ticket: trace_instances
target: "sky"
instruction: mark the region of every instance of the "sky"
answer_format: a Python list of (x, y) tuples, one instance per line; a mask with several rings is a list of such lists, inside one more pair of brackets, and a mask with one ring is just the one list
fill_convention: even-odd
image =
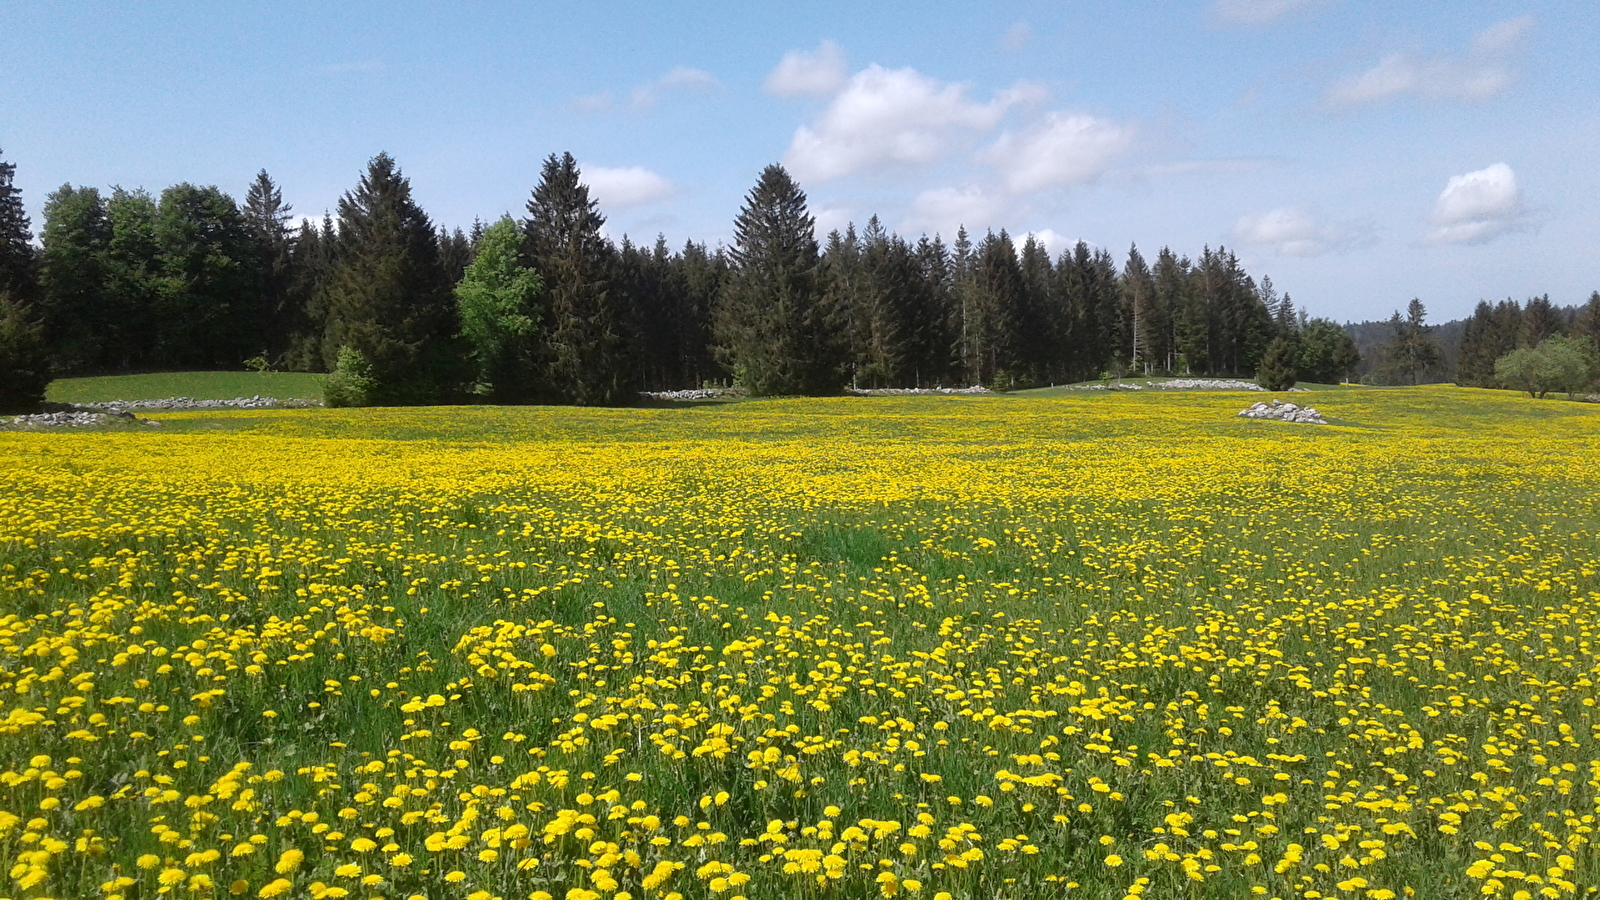
[(617, 240), (730, 243), (734, 216), (764, 166), (781, 161), (806, 191), (820, 234), (875, 215), (899, 234), (1033, 233), (1057, 253), (1081, 239), (1122, 259), (1134, 243), (1150, 258), (1163, 245), (1189, 256), (1223, 245), (1312, 314), (1343, 320), (1380, 319), (1417, 296), (1436, 322), (1468, 315), (1477, 301), (1548, 294), (1556, 304), (1582, 303), (1600, 284), (1600, 3), (1564, 2), (1280, 0), (958, 3), (385, 3), (67, 4), (0, 0), (0, 158), (12, 163), (37, 233), (46, 196), (64, 183), (159, 190), (179, 182), (216, 185), (240, 200), (258, 169), (269, 171), (298, 215), (319, 217), (355, 184), (373, 154), (391, 153), (434, 222), (452, 228), (523, 211), (547, 155), (572, 151)]

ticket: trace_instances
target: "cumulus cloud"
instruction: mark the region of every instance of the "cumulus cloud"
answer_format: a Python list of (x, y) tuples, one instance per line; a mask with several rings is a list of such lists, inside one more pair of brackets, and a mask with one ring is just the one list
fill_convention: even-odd
[(1237, 243), (1269, 247), (1280, 256), (1297, 257), (1315, 257), (1334, 249), (1346, 241), (1347, 237), (1340, 229), (1320, 222), (1311, 211), (1303, 207), (1282, 207), (1265, 212), (1246, 215), (1239, 219), (1233, 229), (1233, 238)]
[[(627, 109), (636, 112), (651, 108), (659, 103), (665, 94), (676, 91), (689, 90), (707, 90), (719, 88), (721, 84), (713, 75), (703, 70), (680, 66), (676, 66), (659, 78), (634, 88), (629, 95)], [(579, 97), (573, 101), (573, 107), (582, 112), (611, 112), (619, 106), (615, 97), (609, 90)]]
[(796, 50), (788, 52), (767, 78), (764, 87), (767, 92), (781, 96), (829, 95), (844, 85), (847, 77), (846, 61), (842, 49), (831, 40), (823, 40), (814, 52), (808, 53)]
[(1104, 172), (1132, 144), (1133, 132), (1131, 128), (1091, 116), (1053, 112), (1020, 133), (1006, 132), (980, 154), (980, 159), (996, 167), (1007, 190), (1021, 194), (1078, 184), (1092, 180)]
[(1435, 227), (1426, 237), (1426, 242), (1437, 244), (1468, 244), (1485, 242), (1520, 226), (1523, 218), (1522, 204), (1514, 172), (1507, 164), (1498, 163), (1483, 169), (1451, 177), (1436, 201), (1431, 220)]
[(921, 232), (943, 234), (948, 240), (964, 225), (972, 235), (980, 235), (989, 227), (1003, 227), (1007, 204), (1004, 197), (981, 185), (972, 184), (961, 187), (946, 187), (924, 191), (914, 198), (903, 231), (910, 233)]
[(820, 236), (824, 236), (835, 230), (843, 232), (853, 220), (851, 208), (843, 206), (833, 205), (821, 207), (811, 210), (815, 225), (815, 233)]
[(1079, 239), (1070, 238), (1050, 228), (1037, 230), (1029, 233), (1032, 237), (1045, 247), (1052, 257), (1059, 257), (1061, 253), (1069, 250), (1079, 243)]
[(592, 167), (584, 169), (584, 179), (595, 198), (607, 208), (621, 208), (646, 204), (666, 198), (674, 192), (674, 186), (668, 179), (643, 167), (634, 166), (618, 168)]
[(1256, 25), (1265, 24), (1275, 20), (1292, 11), (1312, 5), (1317, 0), (1216, 0), (1212, 12), (1218, 19), (1235, 24)]
[(1524, 16), (1494, 24), (1477, 35), (1465, 53), (1423, 56), (1407, 53), (1391, 53), (1369, 68), (1348, 77), (1332, 87), (1326, 96), (1335, 105), (1357, 105), (1375, 103), (1407, 96), (1448, 100), (1486, 100), (1504, 93), (1515, 77), (1507, 59), (1533, 24), (1532, 17)]
[(815, 123), (797, 128), (783, 162), (803, 181), (819, 182), (839, 178), (859, 171), (890, 166), (921, 166), (945, 157), (962, 137), (993, 129), (1011, 106), (1041, 96), (1041, 90), (1026, 84), (999, 93), (986, 104), (969, 99), (967, 85), (940, 82), (909, 68), (890, 70), (874, 64), (852, 76)]

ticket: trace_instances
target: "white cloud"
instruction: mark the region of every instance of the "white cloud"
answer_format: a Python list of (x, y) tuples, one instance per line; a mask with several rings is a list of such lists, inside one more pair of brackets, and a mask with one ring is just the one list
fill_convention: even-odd
[(1025, 22), (1017, 22), (1008, 28), (1001, 37), (999, 43), (1001, 48), (1008, 51), (1017, 51), (1034, 41), (1035, 34), (1031, 26)]
[(1423, 56), (1406, 53), (1390, 54), (1371, 67), (1336, 84), (1327, 94), (1328, 100), (1337, 105), (1355, 105), (1379, 102), (1410, 95), (1431, 99), (1484, 101), (1504, 93), (1514, 78), (1506, 59), (1533, 24), (1532, 17), (1524, 16), (1493, 24), (1477, 35), (1466, 53)]
[(820, 237), (825, 236), (831, 232), (837, 230), (843, 232), (852, 221), (852, 209), (842, 206), (827, 206), (815, 209), (811, 211), (815, 224), (815, 233)]
[(1005, 227), (1003, 220), (1007, 205), (1002, 197), (982, 185), (968, 185), (963, 187), (948, 187), (924, 191), (913, 200), (905, 226), (901, 230), (907, 233), (938, 233), (951, 240), (960, 226), (965, 226), (970, 235), (978, 236), (991, 227)]
[(1514, 171), (1505, 163), (1497, 163), (1486, 168), (1450, 178), (1436, 201), (1431, 220), (1435, 227), (1425, 238), (1427, 243), (1481, 243), (1519, 227), (1523, 218), (1521, 200)]
[(1235, 241), (1244, 244), (1271, 247), (1279, 256), (1298, 257), (1315, 257), (1338, 247), (1347, 239), (1340, 229), (1321, 223), (1313, 213), (1304, 207), (1283, 207), (1260, 213), (1245, 215), (1238, 220), (1232, 231)]
[(1052, 112), (1022, 133), (1006, 132), (980, 154), (980, 159), (997, 167), (1006, 188), (1013, 193), (1020, 194), (1083, 183), (1098, 177), (1132, 144), (1133, 129), (1096, 117)]
[(1053, 258), (1058, 258), (1060, 254), (1072, 248), (1078, 243), (1079, 239), (1069, 238), (1065, 235), (1048, 228), (1030, 232), (1031, 236), (1044, 246)]
[(1221, 20), (1237, 24), (1258, 25), (1267, 23), (1297, 9), (1311, 5), (1316, 0), (1216, 0), (1213, 9), (1214, 15)]
[(769, 93), (781, 96), (825, 95), (835, 93), (846, 82), (847, 70), (845, 57), (841, 48), (831, 40), (822, 40), (815, 52), (809, 54), (799, 50), (787, 52), (767, 78), (764, 87)]
[[(658, 104), (665, 93), (683, 90), (709, 90), (721, 87), (721, 83), (707, 71), (677, 65), (659, 78), (634, 88), (629, 95), (628, 109), (637, 112), (650, 108)], [(616, 98), (609, 90), (579, 97), (573, 100), (573, 107), (582, 112), (601, 113), (610, 112), (617, 108)]]
[(664, 93), (677, 90), (696, 89), (702, 90), (720, 88), (720, 82), (707, 71), (677, 65), (656, 81), (635, 88), (630, 95), (630, 105), (633, 110), (647, 109), (658, 103)]
[(892, 70), (873, 65), (853, 76), (813, 126), (798, 127), (783, 160), (800, 181), (826, 181), (868, 169), (890, 166), (919, 166), (933, 162), (948, 154), (965, 134), (988, 131), (997, 125), (1010, 106), (1039, 97), (1040, 90), (1025, 83), (999, 93), (987, 104), (969, 100), (966, 85), (940, 82), (908, 68)]
[(590, 167), (585, 169), (583, 176), (592, 193), (605, 207), (614, 209), (651, 203), (669, 197), (674, 191), (674, 185), (666, 178), (645, 168), (636, 166), (620, 168)]

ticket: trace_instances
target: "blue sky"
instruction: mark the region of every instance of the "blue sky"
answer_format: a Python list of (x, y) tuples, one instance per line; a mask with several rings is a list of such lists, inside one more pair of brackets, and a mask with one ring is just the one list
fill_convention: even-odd
[(741, 199), (765, 164), (782, 160), (806, 188), (821, 231), (876, 214), (902, 234), (1000, 229), (1041, 235), (1055, 251), (1080, 238), (1122, 257), (1134, 241), (1150, 256), (1163, 244), (1190, 255), (1223, 244), (1314, 313), (1342, 319), (1381, 318), (1416, 295), (1438, 320), (1465, 315), (1478, 300), (1548, 293), (1557, 303), (1579, 303), (1600, 286), (1600, 5), (1592, 2), (1366, 2), (1331, 0), (1079, 3), (401, 4), (75, 4), (0, 2), (0, 141), (38, 229), (45, 195), (63, 183), (160, 189), (180, 181), (217, 185), (240, 199), (257, 169), (269, 170), (298, 214), (321, 216), (380, 150), (394, 154), (435, 222), (460, 227), (522, 209), (549, 152), (573, 151), (599, 199), (614, 238), (727, 241)]

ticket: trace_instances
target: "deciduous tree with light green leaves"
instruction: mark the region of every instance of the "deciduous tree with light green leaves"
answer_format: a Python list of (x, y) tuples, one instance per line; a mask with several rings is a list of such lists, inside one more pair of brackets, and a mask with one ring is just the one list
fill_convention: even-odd
[(475, 392), (499, 402), (527, 401), (534, 393), (537, 367), (537, 328), (540, 318), (538, 303), (543, 287), (539, 273), (521, 263), (523, 236), (520, 226), (508, 216), (481, 232), (476, 259), (469, 265), (454, 291), (465, 345), (475, 368)]
[(1562, 391), (1570, 398), (1595, 383), (1600, 365), (1592, 343), (1585, 338), (1556, 336), (1547, 338), (1534, 348), (1520, 348), (1501, 357), (1495, 364), (1495, 379), (1505, 386), (1528, 392), (1532, 398), (1542, 398), (1553, 392)]

